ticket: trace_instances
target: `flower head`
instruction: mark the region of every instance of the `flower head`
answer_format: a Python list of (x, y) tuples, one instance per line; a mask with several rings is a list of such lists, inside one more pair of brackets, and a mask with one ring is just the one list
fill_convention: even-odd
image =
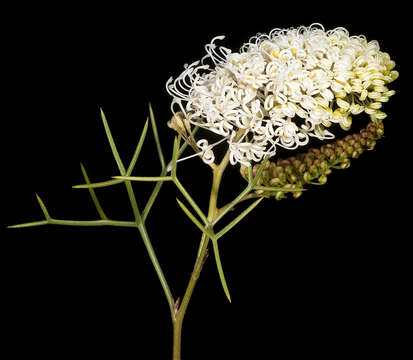
[[(268, 34), (258, 34), (242, 46), (239, 52), (215, 45), (216, 40), (223, 40), (223, 36), (216, 37), (205, 47), (207, 54), (203, 59), (186, 66), (181, 75), (174, 80), (170, 78), (167, 83), (167, 90), (173, 97), (171, 108), (174, 114), (177, 108), (189, 123), (211, 131), (223, 137), (229, 147), (231, 164), (240, 163), (247, 166), (253, 161), (261, 161), (266, 155), (273, 156), (279, 146), (290, 150), (309, 143), (309, 138), (330, 139), (335, 137), (328, 129), (335, 122), (347, 131), (351, 126), (352, 116), (365, 112), (374, 120), (383, 120), (387, 115), (379, 109), (394, 94), (394, 90), (390, 90), (385, 86), (398, 77), (394, 62), (387, 53), (381, 52), (377, 41), (368, 42), (364, 36), (349, 36), (347, 29), (339, 28), (327, 31), (318, 23), (307, 27), (284, 29), (274, 29)], [(197, 142), (205, 162), (212, 162), (214, 158), (212, 147), (204, 138)]]

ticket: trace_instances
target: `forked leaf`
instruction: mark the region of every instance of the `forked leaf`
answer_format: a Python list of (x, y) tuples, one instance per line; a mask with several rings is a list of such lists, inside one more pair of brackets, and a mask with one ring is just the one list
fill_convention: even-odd
[[(136, 149), (131, 161), (125, 174), (127, 177), (132, 173), (141, 150), (147, 133), (148, 124), (149, 124), (147, 120), (143, 129)], [(77, 185), (72, 186), (72, 188), (81, 189), (89, 189), (106, 187), (114, 185), (123, 183), (123, 180), (109, 180), (101, 182), (93, 183), (89, 183)]]
[(259, 180), (266, 165), (268, 161), (269, 157), (268, 155), (267, 155), (262, 162), (259, 167), (254, 178), (253, 179), (251, 184), (251, 187), (254, 187), (257, 183)]
[(109, 181), (97, 182), (99, 183), (83, 184), (71, 186), (73, 187), (71, 188), (82, 189), (99, 188), (106, 187), (114, 185), (123, 183), (125, 181), (121, 180), (107, 180)]
[(101, 117), (103, 122), (106, 134), (114, 157), (118, 167), (121, 174), (121, 175), (125, 175), (125, 169), (118, 152), (114, 141), (111, 132), (105, 115), (102, 109), (100, 109), (101, 113)]
[(133, 181), (152, 182), (164, 181), (168, 181), (172, 180), (172, 177), (170, 176), (150, 177), (129, 176), (113, 176), (113, 178), (122, 180)]
[(156, 145), (159, 159), (160, 161), (162, 170), (165, 169), (165, 162), (163, 153), (159, 137), (156, 123), (151, 104), (149, 102), (149, 109), (151, 124)]
[(110, 220), (106, 219), (92, 220), (63, 220), (50, 218), (49, 220), (45, 220), (26, 223), (8, 226), (8, 228), (21, 228), (38, 226), (45, 225), (52, 225), (75, 226), (82, 226), (89, 227), (104, 226), (127, 227), (137, 227), (137, 224), (135, 222), (127, 221)]
[(145, 139), (146, 137), (149, 119), (146, 120), (146, 121), (139, 140), (137, 147), (130, 163), (127, 170), (125, 175), (128, 176), (132, 173), (133, 170), (140, 153)]
[(51, 218), (46, 208), (46, 207), (41, 199), (37, 193), (36, 196), (36, 197), (41, 208), (43, 212), (46, 219), (47, 220), (49, 221)]
[(237, 224), (248, 214), (265, 198), (260, 198), (254, 202), (249, 206), (239, 215), (232, 221), (216, 234), (216, 238), (217, 240), (230, 230)]
[(14, 229), (19, 228), (32, 227), (36, 226), (47, 225), (49, 224), (48, 220), (41, 220), (43, 221), (39, 221), (33, 222), (25, 223), (14, 225), (7, 226), (7, 228)]
[(172, 178), (174, 178), (176, 177), (176, 173), (177, 161), (179, 145), (178, 138), (176, 137), (175, 136), (174, 141), (173, 151), (171, 163), (172, 167), (171, 174)]
[(178, 189), (184, 196), (205, 224), (209, 224), (207, 218), (199, 207), (177, 178), (176, 177), (172, 179), (174, 183)]
[(297, 187), (286, 188), (282, 187), (272, 187), (260, 186), (256, 186), (252, 189), (257, 190), (283, 192), (300, 192), (308, 190), (303, 188)]
[[(89, 188), (89, 192), (91, 196), (93, 202), (95, 206), (97, 211), (102, 219), (108, 219), (104, 212), (98, 199), (93, 188)], [(84, 177), (86, 184), (90, 184), (90, 181), (85, 168), (84, 167), (82, 163), (80, 163), (82, 173)]]
[(214, 254), (215, 259), (219, 276), (223, 289), (229, 301), (231, 303), (231, 299), (230, 295), (225, 276), (223, 270), (219, 252), (218, 243), (216, 239), (212, 239)]
[(176, 199), (177, 202), (180, 207), (183, 211), (188, 217), (201, 231), (201, 232), (205, 233), (205, 235), (211, 238), (213, 238), (213, 234), (200, 223), (196, 218), (182, 202), (178, 199)]

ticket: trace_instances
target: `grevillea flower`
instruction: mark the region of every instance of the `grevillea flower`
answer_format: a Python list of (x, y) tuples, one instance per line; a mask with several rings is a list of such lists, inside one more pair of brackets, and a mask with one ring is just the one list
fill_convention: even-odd
[[(229, 147), (231, 164), (240, 163), (247, 166), (253, 161), (259, 162), (267, 155), (274, 156), (278, 146), (289, 149), (295, 149), (308, 143), (311, 136), (323, 140), (335, 137), (328, 129), (335, 122), (348, 131), (352, 122), (352, 116), (365, 112), (374, 120), (383, 120), (387, 115), (379, 109), (395, 92), (385, 86), (398, 77), (398, 72), (394, 70), (395, 64), (387, 53), (381, 51), (377, 41), (368, 42), (364, 35), (350, 36), (347, 30), (342, 27), (327, 31), (319, 23), (306, 27), (283, 29), (274, 29), (268, 34), (258, 34), (242, 46), (238, 53), (224, 47), (218, 47), (214, 42), (225, 39), (223, 35), (216, 37), (205, 47), (207, 55), (199, 61), (185, 66), (185, 70), (174, 81), (171, 77), (166, 84), (167, 90), (173, 97), (171, 108), (174, 113), (178, 111), (191, 124), (211, 131), (223, 137)], [(214, 162), (213, 146), (204, 138), (196, 142), (206, 163)]]

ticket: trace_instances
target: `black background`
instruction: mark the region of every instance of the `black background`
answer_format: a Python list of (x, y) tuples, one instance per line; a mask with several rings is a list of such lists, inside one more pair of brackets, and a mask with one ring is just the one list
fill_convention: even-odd
[[(402, 76), (390, 86), (398, 92), (383, 109), (390, 115), (385, 121), (385, 136), (374, 151), (362, 155), (349, 169), (332, 174), (325, 186), (312, 188), (298, 200), (267, 200), (221, 241), (221, 254), (233, 301), (230, 305), (221, 288), (212, 256), (208, 259), (188, 310), (183, 331), (183, 359), (269, 358), (290, 359), (300, 355), (335, 358), (341, 355), (384, 353), (395, 355), (406, 342), (406, 289), (410, 284), (407, 259), (409, 202), (409, 139), (410, 105), (402, 85), (407, 79), (409, 33), (403, 10), (394, 3), (388, 5), (337, 3), (237, 3), (219, 4), (177, 4), (172, 8), (160, 3), (143, 8), (62, 5), (11, 8), (3, 11), (3, 60), (2, 135), (3, 157), (2, 178), (7, 182), (2, 188), (2, 258), (3, 328), (10, 359), (20, 358), (22, 353), (56, 359), (64, 357), (170, 359), (172, 330), (167, 304), (138, 232), (134, 229), (47, 227), (6, 231), (4, 226), (43, 218), (34, 194), (39, 193), (54, 218), (94, 219), (98, 217), (86, 190), (75, 190), (70, 187), (83, 182), (78, 162), (83, 161), (93, 182), (106, 180), (117, 173), (99, 116), (99, 106), (104, 109), (124, 163), (128, 165), (148, 113), (148, 102), (152, 102), (165, 154), (169, 158), (174, 133), (165, 124), (171, 115), (165, 85), (168, 78), (180, 74), (184, 63), (197, 60), (204, 55), (204, 45), (217, 35), (227, 35), (223, 45), (235, 50), (252, 35), (276, 28), (322, 23), (326, 29), (344, 25), (352, 34), (365, 34), (369, 40), (378, 39), (383, 51), (389, 52)], [(166, 183), (148, 219), (147, 226), (157, 255), (175, 296), (183, 295), (195, 258), (200, 234), (176, 205), (177, 190)], [(194, 158), (179, 167), (180, 178), (203, 209), (207, 207), (210, 183), (209, 168)], [(120, 185), (96, 191), (108, 216), (115, 219), (133, 219), (125, 189)], [(134, 175), (157, 175), (160, 171), (153, 139), (149, 133)], [(245, 184), (234, 167), (225, 175), (220, 205), (240, 192)], [(139, 183), (135, 188), (141, 208), (152, 186)]]

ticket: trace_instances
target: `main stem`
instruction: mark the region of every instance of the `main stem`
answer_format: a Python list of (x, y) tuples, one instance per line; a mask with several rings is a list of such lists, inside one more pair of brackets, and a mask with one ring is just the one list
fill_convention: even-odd
[[(185, 313), (204, 264), (207, 256), (207, 250), (210, 239), (203, 233), (201, 240), (197, 258), (186, 290), (180, 306), (176, 309), (173, 321), (173, 360), (181, 360), (181, 342), (182, 326)], [(223, 173), (229, 161), (229, 151), (218, 166), (214, 167), (213, 172), (213, 179), (209, 203), (209, 208), (207, 217), (209, 222), (212, 223), (217, 215), (218, 211), (217, 204), (218, 193)]]

